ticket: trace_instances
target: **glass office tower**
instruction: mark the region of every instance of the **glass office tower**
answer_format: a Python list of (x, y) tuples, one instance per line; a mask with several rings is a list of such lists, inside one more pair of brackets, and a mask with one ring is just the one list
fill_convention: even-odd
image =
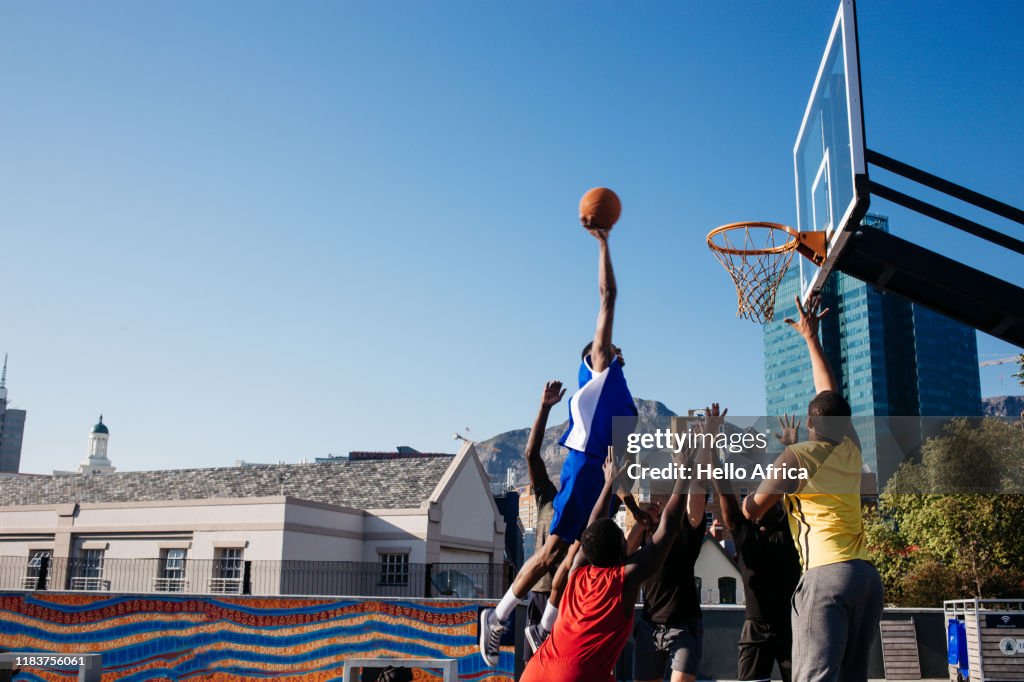
[[(867, 284), (840, 272), (833, 272), (822, 293), (822, 307), (832, 308), (820, 331), (822, 345), (855, 417), (980, 416), (982, 412), (976, 331), (898, 295), (880, 292)], [(798, 268), (793, 264), (779, 287), (774, 321), (763, 325), (767, 415), (806, 414), (808, 403), (815, 393), (804, 339), (781, 320), (797, 317), (794, 298), (799, 288)], [(874, 419), (859, 419), (856, 424), (862, 441), (865, 464), (878, 475), (881, 486), (898, 465), (893, 447), (878, 447), (884, 435), (876, 432)], [(868, 214), (865, 223), (888, 232), (888, 218)], [(901, 434), (902, 443), (916, 440), (911, 434)]]

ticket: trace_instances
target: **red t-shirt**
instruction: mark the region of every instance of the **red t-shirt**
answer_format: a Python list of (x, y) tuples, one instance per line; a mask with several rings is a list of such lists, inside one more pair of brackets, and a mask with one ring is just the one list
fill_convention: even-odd
[(627, 609), (623, 602), (624, 567), (600, 568), (585, 565), (572, 573), (560, 604), (559, 613), (554, 630), (530, 660), (519, 682), (592, 682), (603, 680), (614, 682), (614, 667), (628, 639), (633, 622), (632, 608)]

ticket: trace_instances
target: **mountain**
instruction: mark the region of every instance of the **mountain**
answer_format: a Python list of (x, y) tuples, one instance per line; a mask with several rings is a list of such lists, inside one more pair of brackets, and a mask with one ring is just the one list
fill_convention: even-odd
[[(495, 480), (504, 481), (507, 468), (514, 468), (517, 481), (526, 482), (528, 478), (524, 454), (530, 428), (526, 427), (502, 433), (475, 444), (476, 451), (488, 474)], [(557, 442), (568, 427), (568, 420), (546, 428), (542, 443), (541, 454), (551, 478), (557, 485), (560, 472), (568, 451)], [(659, 401), (634, 399), (639, 415), (638, 429), (650, 427), (656, 419), (677, 415)], [(564, 408), (565, 401), (554, 409)]]
[(983, 399), (983, 414), (987, 416), (1018, 417), (1024, 412), (1024, 395), (1019, 395), (1013, 396), (1002, 396), (988, 397)]

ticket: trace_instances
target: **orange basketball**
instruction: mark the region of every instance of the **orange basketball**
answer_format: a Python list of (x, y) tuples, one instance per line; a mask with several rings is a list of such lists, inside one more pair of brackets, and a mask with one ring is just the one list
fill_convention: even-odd
[(607, 188), (599, 187), (588, 190), (581, 199), (579, 206), (580, 221), (586, 226), (611, 229), (620, 217), (621, 211), (621, 202), (615, 192)]

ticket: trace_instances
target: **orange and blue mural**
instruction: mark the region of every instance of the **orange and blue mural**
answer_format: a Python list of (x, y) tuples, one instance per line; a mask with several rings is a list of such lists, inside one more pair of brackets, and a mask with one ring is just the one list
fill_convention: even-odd
[[(477, 651), (478, 603), (465, 601), (326, 598), (170, 596), (0, 592), (0, 648), (9, 651), (102, 654), (103, 680), (233, 680), (254, 679), (299, 680), (341, 680), (345, 657), (456, 658), (461, 681), (513, 682), (514, 652), (510, 646), (501, 651), (498, 669), (486, 668)], [(77, 670), (22, 669), (16, 679), (35, 680), (69, 680), (77, 677)], [(439, 675), (418, 669), (416, 680), (441, 679)]]

